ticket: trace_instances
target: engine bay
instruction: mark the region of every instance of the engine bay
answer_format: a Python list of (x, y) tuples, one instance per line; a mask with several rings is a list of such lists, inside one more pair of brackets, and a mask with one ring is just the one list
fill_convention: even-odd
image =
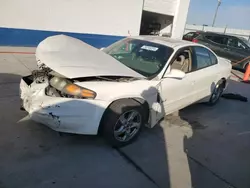
[[(48, 96), (55, 97), (76, 98), (89, 98), (83, 96), (79, 93), (69, 92), (64, 88), (69, 85), (74, 86), (77, 91), (78, 88), (79, 92), (81, 91), (79, 90), (84, 91), (87, 97), (90, 93), (94, 95), (90, 98), (96, 96), (95, 92), (90, 90), (89, 89), (78, 86), (74, 83), (81, 82), (101, 81), (116, 82), (128, 82), (136, 80), (138, 80), (138, 78), (129, 77), (115, 76), (102, 76), (90, 77), (76, 78), (70, 79), (63, 76), (47, 67), (43, 66), (42, 67), (40, 66), (38, 70), (33, 70), (31, 75), (22, 78), (30, 88), (33, 84), (47, 84), (47, 86), (45, 89), (45, 94)], [(86, 94), (87, 91), (87, 96)]]

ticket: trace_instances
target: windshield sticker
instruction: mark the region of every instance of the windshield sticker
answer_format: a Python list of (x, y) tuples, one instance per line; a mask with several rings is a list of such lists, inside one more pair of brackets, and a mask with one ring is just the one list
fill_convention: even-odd
[(141, 47), (141, 49), (144, 49), (150, 51), (154, 51), (154, 52), (158, 50), (158, 48), (156, 47), (144, 45), (144, 46)]

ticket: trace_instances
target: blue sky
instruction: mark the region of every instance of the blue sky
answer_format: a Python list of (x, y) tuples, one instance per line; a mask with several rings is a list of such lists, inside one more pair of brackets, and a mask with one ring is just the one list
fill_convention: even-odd
[[(222, 3), (219, 9), (216, 21), (215, 26), (221, 27), (225, 27), (227, 24), (229, 28), (246, 29), (250, 29), (250, 0), (222, 0)], [(188, 24), (203, 24), (212, 25), (213, 18), (217, 4), (218, 0), (190, 0), (190, 4), (188, 16), (187, 21)]]

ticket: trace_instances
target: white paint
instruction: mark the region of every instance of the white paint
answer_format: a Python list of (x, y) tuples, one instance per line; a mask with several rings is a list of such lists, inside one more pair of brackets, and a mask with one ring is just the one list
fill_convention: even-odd
[(41, 42), (38, 46), (36, 50), (36, 57), (40, 64), (44, 64), (54, 70), (58, 73), (66, 77), (71, 78), (89, 77), (96, 76), (119, 76), (138, 77), (142, 78), (144, 77), (113, 58), (102, 51), (89, 45), (78, 39), (63, 35), (55, 35), (47, 38)]
[(147, 11), (154, 12), (161, 14), (173, 16), (175, 15), (176, 8), (177, 6), (177, 2), (180, 0), (145, 0), (143, 9)]
[[(36, 89), (39, 84), (33, 84), (32, 87), (28, 87), (26, 83), (21, 79), (20, 88), (22, 93), (21, 97), (24, 101), (24, 107), (29, 113), (30, 118), (35, 121), (46, 125), (52, 129), (57, 131), (64, 132), (80, 134), (89, 134), (93, 135), (97, 134), (97, 131), (99, 126), (100, 120), (105, 110), (110, 103), (106, 101), (94, 100), (87, 100), (64, 98), (58, 98), (46, 96), (44, 91), (47, 86), (46, 84), (40, 84), (40, 89)], [(35, 90), (37, 92), (32, 95)]]
[(191, 0), (178, 0), (177, 7), (176, 5), (176, 10), (174, 20), (173, 22), (172, 33), (171, 37), (173, 38), (182, 39), (184, 33), (186, 21), (189, 7), (190, 1)]
[(101, 34), (125, 36), (129, 36), (128, 32), (132, 35), (137, 35), (139, 34), (143, 0), (107, 0), (103, 1), (97, 0), (27, 0), (1, 0), (0, 13), (0, 26), (3, 27), (32, 29), (39, 30), (60, 31), (82, 33)]
[(167, 74), (166, 75), (164, 78), (172, 78), (179, 79), (183, 79), (186, 75), (183, 71), (176, 69), (171, 69), (169, 73)]
[[(222, 59), (218, 58), (218, 64), (196, 71), (186, 74), (182, 79), (168, 78), (168, 74), (171, 74), (171, 66), (168, 66), (175, 54), (180, 48), (192, 46), (203, 46), (198, 44), (161, 37), (149, 37), (143, 36), (138, 38), (173, 47), (174, 52), (160, 73), (152, 80), (148, 80), (144, 79), (140, 80), (119, 82), (115, 81), (89, 81), (77, 82), (78, 85), (94, 91), (98, 94), (95, 99), (83, 99), (67, 98), (46, 96), (44, 91), (48, 84), (47, 82), (42, 84), (32, 83), (30, 87), (22, 80), (20, 85), (21, 97), (24, 102), (24, 107), (29, 113), (32, 119), (36, 121), (47, 125), (53, 129), (58, 131), (82, 134), (97, 134), (99, 125), (103, 114), (106, 108), (114, 101), (118, 99), (131, 98), (137, 98), (147, 101), (151, 110), (150, 115), (151, 122), (149, 122), (152, 128), (164, 115), (181, 109), (193, 103), (210, 96), (216, 83), (222, 78), (227, 78), (230, 76), (232, 67), (230, 63)], [(157, 93), (159, 93), (162, 101), (161, 106), (155, 104), (157, 100)], [(113, 70), (111, 66), (109, 70)]]

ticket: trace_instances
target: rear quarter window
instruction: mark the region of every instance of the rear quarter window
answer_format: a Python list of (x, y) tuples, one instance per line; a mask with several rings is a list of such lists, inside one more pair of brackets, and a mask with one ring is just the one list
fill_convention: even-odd
[(212, 52), (208, 51), (209, 53), (212, 64), (213, 65), (217, 64), (218, 63), (218, 59), (217, 58)]

